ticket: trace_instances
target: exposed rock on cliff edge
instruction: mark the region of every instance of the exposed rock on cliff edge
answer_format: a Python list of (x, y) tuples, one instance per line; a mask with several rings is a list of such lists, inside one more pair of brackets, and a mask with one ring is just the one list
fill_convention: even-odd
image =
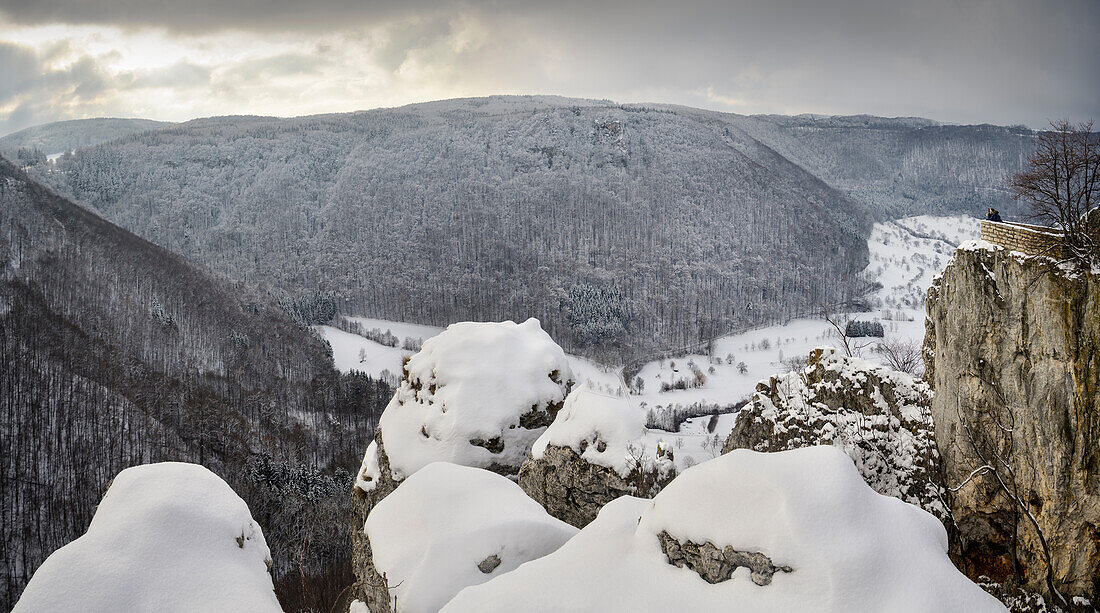
[(760, 381), (749, 403), (742, 410), (723, 448), (723, 454), (741, 448), (770, 452), (826, 444), (839, 447), (851, 458), (867, 483), (879, 493), (895, 497), (923, 508), (949, 524), (943, 489), (936, 467), (937, 458), (930, 410), (932, 392), (923, 381), (858, 358), (847, 357), (828, 347), (811, 351), (806, 367), (801, 372), (791, 372)]
[(1065, 595), (1096, 599), (1100, 584), (1100, 378), (1100, 275), (1056, 268), (1049, 259), (1025, 257), (981, 241), (964, 244), (928, 292), (924, 354), (928, 378), (936, 390), (932, 406), (945, 480), (955, 489), (950, 505), (960, 533), (954, 549), (961, 567), (972, 577), (984, 574), (999, 582), (1018, 572), (1024, 585), (1048, 593), (1046, 551), (1050, 552), (1052, 584)]

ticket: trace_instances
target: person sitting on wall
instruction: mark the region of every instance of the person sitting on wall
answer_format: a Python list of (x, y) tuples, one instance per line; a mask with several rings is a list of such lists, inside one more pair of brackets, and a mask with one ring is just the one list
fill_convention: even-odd
[(995, 209), (990, 207), (987, 213), (986, 220), (996, 222), (1002, 222), (999, 212)]

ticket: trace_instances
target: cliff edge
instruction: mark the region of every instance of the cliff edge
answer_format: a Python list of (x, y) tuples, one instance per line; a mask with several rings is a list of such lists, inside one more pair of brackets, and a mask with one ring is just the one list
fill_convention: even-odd
[(998, 581), (1015, 578), (1026, 587), (1053, 596), (1051, 586), (1068, 598), (1079, 595), (1094, 600), (1100, 589), (1100, 376), (1100, 274), (1059, 268), (1050, 259), (1026, 257), (985, 242), (964, 243), (928, 292), (924, 355), (928, 380), (935, 389), (932, 411), (945, 480), (951, 491), (951, 511), (959, 530), (953, 549), (961, 568), (973, 578), (984, 574)]

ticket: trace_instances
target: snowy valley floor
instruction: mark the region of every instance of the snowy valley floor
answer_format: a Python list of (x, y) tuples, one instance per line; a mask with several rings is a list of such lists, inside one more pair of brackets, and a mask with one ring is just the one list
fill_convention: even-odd
[[(749, 398), (759, 380), (790, 370), (817, 346), (838, 344), (838, 334), (826, 320), (807, 318), (755, 329), (715, 339), (713, 355), (689, 355), (646, 363), (637, 374), (643, 386), (626, 397), (630, 405), (655, 417), (696, 406), (729, 407)], [(868, 241), (869, 261), (865, 274), (882, 286), (869, 296), (873, 308), (871, 312), (839, 314), (839, 320), (876, 321), (883, 324), (884, 338), (856, 339), (853, 344), (862, 358), (889, 366), (887, 358), (875, 348), (882, 342), (903, 350), (919, 350), (924, 334), (924, 298), (934, 276), (945, 266), (958, 244), (978, 236), (978, 218), (921, 216), (876, 224)], [(412, 349), (443, 330), (437, 327), (362, 317), (346, 317), (368, 335), (353, 334), (332, 326), (316, 326), (317, 331), (332, 345), (335, 367), (344, 372), (355, 370), (394, 382), (400, 377), (402, 359), (415, 353)], [(678, 471), (721, 454), (721, 445), (735, 423), (735, 415), (722, 415), (712, 429), (709, 416), (687, 419), (676, 432), (650, 428), (645, 446), (667, 445), (674, 449)], [(578, 383), (608, 393), (617, 393), (622, 387), (619, 369), (570, 354), (569, 362)], [(696, 371), (701, 372), (706, 381), (697, 387), (662, 391), (662, 385), (696, 380)], [(392, 347), (366, 336), (389, 338)]]

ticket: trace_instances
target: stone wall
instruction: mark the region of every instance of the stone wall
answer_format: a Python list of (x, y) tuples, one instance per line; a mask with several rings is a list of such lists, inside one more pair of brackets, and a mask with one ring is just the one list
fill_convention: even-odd
[(1027, 224), (996, 222), (984, 220), (981, 223), (981, 239), (988, 242), (1016, 251), (1031, 255), (1041, 255), (1060, 259), (1064, 258), (1061, 243), (1061, 234), (1055, 229)]

